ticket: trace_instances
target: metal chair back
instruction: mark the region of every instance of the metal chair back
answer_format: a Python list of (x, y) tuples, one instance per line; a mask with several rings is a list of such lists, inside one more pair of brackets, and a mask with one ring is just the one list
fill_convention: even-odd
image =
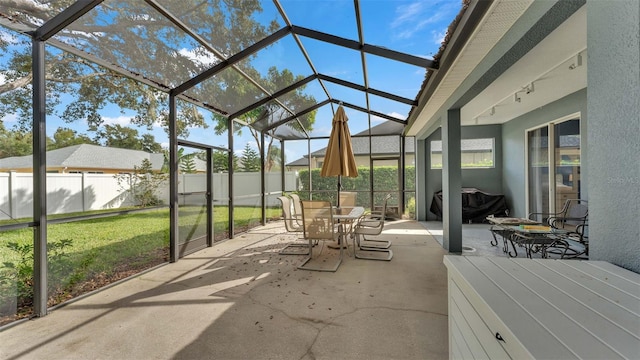
[(328, 201), (310, 200), (301, 201), (302, 207), (304, 237), (309, 239), (330, 240), (335, 240), (336, 235), (334, 230), (335, 224), (333, 218), (333, 214), (331, 205)]
[(293, 205), (294, 211), (294, 216), (299, 219), (303, 218), (302, 217), (302, 211), (301, 200), (298, 194), (292, 193), (288, 195), (291, 199)]
[(301, 226), (299, 226), (292, 215), (292, 206), (291, 199), (285, 196), (279, 196), (278, 199), (282, 203), (283, 216), (285, 227), (288, 232), (300, 232), (303, 230)]

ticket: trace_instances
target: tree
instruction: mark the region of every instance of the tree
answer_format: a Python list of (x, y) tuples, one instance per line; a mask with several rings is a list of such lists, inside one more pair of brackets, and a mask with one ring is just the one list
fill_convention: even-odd
[(162, 148), (160, 144), (155, 142), (154, 136), (150, 134), (144, 134), (139, 138), (139, 132), (134, 128), (124, 127), (118, 124), (112, 125), (105, 125), (97, 131), (94, 140), (97, 143), (110, 147), (122, 148), (136, 150), (142, 150), (147, 152), (156, 153), (162, 152)]
[[(181, 32), (168, 30), (157, 17), (136, 13), (137, 9), (125, 5), (116, 7), (104, 5), (86, 13), (81, 20), (73, 23), (73, 31), (64, 32), (64, 42), (96, 57), (118, 65), (166, 87), (173, 87), (208, 69), (220, 61)], [(109, 103), (136, 112), (131, 124), (149, 127), (159, 123), (168, 128), (168, 95), (136, 81), (66, 52), (48, 46), (46, 56), (47, 113), (52, 115), (63, 100), (62, 93), (74, 98), (57, 115), (66, 122), (86, 121), (91, 128), (97, 128), (105, 123), (101, 113)], [(185, 0), (164, 2), (163, 6), (169, 11), (178, 14), (182, 23), (199, 34), (216, 49), (227, 56), (234, 54), (279, 28), (275, 20), (265, 26), (255, 19), (262, 11), (259, 0), (217, 0), (211, 1)], [(0, 78), (5, 79), (0, 86), (0, 119), (7, 115), (16, 115), (23, 129), (28, 129), (32, 117), (30, 84), (32, 80), (30, 39), (0, 29), (0, 50), (6, 52), (11, 45), (13, 53), (0, 71)], [(49, 2), (41, 6), (39, 2), (27, 0), (2, 4), (3, 15), (21, 23), (38, 24), (52, 18), (74, 2), (69, 0)], [(237, 106), (236, 101), (224, 103), (238, 94), (229, 86), (239, 75), (236, 71), (224, 71), (213, 81), (190, 90), (191, 97), (215, 99), (221, 111)], [(186, 136), (190, 127), (207, 127), (203, 117), (194, 104), (180, 101), (177, 114), (179, 136)], [(251, 67), (251, 61), (243, 61), (236, 64), (244, 73), (259, 77), (258, 72)], [(217, 102), (219, 92), (226, 95)]]
[[(220, 150), (214, 150), (212, 153), (212, 166), (214, 172), (229, 172), (228, 159), (228, 152)], [(233, 167), (234, 171), (237, 171), (239, 167), (238, 164), (239, 163), (238, 158), (234, 153), (233, 156)], [(205, 160), (205, 153), (200, 153), (198, 157), (203, 160)]]
[(141, 150), (151, 153), (159, 153), (163, 150), (161, 145), (155, 141), (155, 137), (151, 134), (145, 133), (147, 134), (142, 134), (141, 138), (140, 139)]
[(75, 130), (68, 128), (61, 127), (57, 129), (53, 136), (53, 141), (47, 149), (57, 149), (80, 144), (92, 144), (97, 145), (98, 143), (90, 138), (84, 134), (78, 134)]
[(181, 161), (180, 162), (180, 170), (184, 173), (196, 173), (196, 167), (193, 154), (189, 154), (189, 156), (182, 157)]
[(242, 168), (244, 172), (260, 172), (260, 157), (258, 152), (251, 147), (249, 143), (247, 143), (243, 151), (241, 159), (242, 163)]
[[(274, 101), (268, 103), (244, 114), (238, 118), (246, 123), (252, 124), (258, 121), (267, 121), (272, 124), (288, 118), (291, 114)], [(268, 71), (267, 78), (263, 80), (268, 91), (274, 92), (302, 79), (304, 76), (294, 76), (290, 70), (285, 69), (280, 72), (277, 68), (271, 67)], [(315, 98), (304, 93), (305, 86), (301, 86), (277, 99), (288, 108), (295, 112), (308, 108), (316, 104)], [(312, 130), (315, 122), (316, 110), (301, 116), (295, 121), (290, 121), (286, 124), (291, 130), (300, 132)], [(276, 164), (273, 160), (277, 157), (278, 153), (273, 143), (274, 138), (269, 135), (266, 147), (266, 154), (265, 171), (269, 171)], [(246, 97), (256, 95), (241, 87), (236, 87), (232, 91), (219, 95), (227, 97), (228, 103), (233, 104)], [(229, 122), (224, 116), (213, 114), (216, 121), (214, 131), (218, 136), (228, 130)], [(246, 127), (255, 141), (259, 152), (261, 148), (260, 133), (252, 127)], [(244, 127), (234, 125), (234, 133), (241, 135)]]
[(32, 134), (24, 130), (17, 129), (15, 130), (6, 130), (4, 126), (0, 121), (0, 158), (3, 158), (17, 156), (23, 156), (32, 154)]
[(272, 144), (269, 149), (266, 159), (267, 164), (266, 165), (266, 171), (275, 170), (279, 170), (281, 167), (281, 159), (283, 155), (279, 146)]

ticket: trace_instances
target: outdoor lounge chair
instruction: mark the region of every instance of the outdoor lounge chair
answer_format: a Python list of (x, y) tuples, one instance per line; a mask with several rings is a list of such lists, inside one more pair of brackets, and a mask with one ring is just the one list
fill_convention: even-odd
[(308, 241), (308, 256), (298, 268), (299, 269), (317, 271), (326, 271), (335, 272), (341, 263), (343, 258), (343, 246), (339, 246), (339, 257), (332, 267), (322, 267), (311, 263), (315, 260), (313, 256), (313, 241), (331, 241), (338, 242), (341, 234), (338, 229), (338, 225), (334, 222), (332, 206), (329, 201), (320, 201), (306, 200), (301, 202), (302, 208), (304, 236)]
[[(354, 257), (359, 259), (382, 260), (388, 261), (392, 259), (393, 253), (389, 248), (392, 242), (388, 240), (380, 240), (366, 239), (364, 235), (379, 235), (382, 231), (384, 227), (385, 217), (388, 200), (390, 199), (391, 195), (387, 194), (384, 199), (383, 207), (381, 212), (372, 212), (361, 217), (357, 222), (353, 231)], [(387, 255), (379, 256), (383, 253)]]

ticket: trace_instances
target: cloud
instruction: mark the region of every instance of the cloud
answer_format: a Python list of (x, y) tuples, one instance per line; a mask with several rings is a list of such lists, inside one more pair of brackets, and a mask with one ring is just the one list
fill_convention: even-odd
[(8, 32), (0, 31), (0, 41), (6, 42), (7, 44), (14, 45), (18, 43), (18, 37)]
[(390, 112), (392, 113), (388, 113), (388, 115), (399, 119), (405, 120), (407, 116), (406, 114), (402, 114), (395, 112)]
[(18, 118), (16, 114), (6, 114), (1, 120), (2, 122), (6, 124), (9, 123), (13, 123), (18, 121)]
[(391, 24), (391, 28), (396, 28), (401, 26), (408, 21), (412, 21), (423, 13), (423, 7), (424, 3), (420, 2), (416, 2), (411, 4), (405, 5), (401, 5), (396, 8), (396, 17)]
[(197, 48), (189, 50), (189, 49), (184, 48), (179, 50), (179, 54), (191, 60), (191, 61), (199, 63), (205, 65), (214, 65), (220, 61), (212, 54), (205, 50), (201, 48)]
[(399, 39), (407, 39), (412, 37), (413, 35), (429, 26), (451, 18), (453, 13), (457, 7), (458, 1), (449, 2), (435, 6), (426, 6), (425, 1), (422, 1), (398, 6), (395, 11), (396, 15), (390, 26), (397, 32), (393, 35)]
[(118, 117), (103, 117), (104, 124), (112, 125), (116, 125), (126, 126), (130, 125), (133, 118), (132, 116), (120, 116)]
[(445, 37), (447, 32), (447, 29), (445, 29), (439, 32), (435, 30), (432, 30), (432, 36), (434, 44), (439, 45), (441, 45), (444, 40)]
[(314, 128), (313, 132), (314, 136), (318, 136), (320, 137), (325, 136), (329, 136), (331, 132), (331, 127), (330, 127), (322, 126), (324, 127)]
[[(376, 116), (372, 115), (371, 120), (372, 124), (376, 124), (376, 125), (390, 120)], [(391, 112), (386, 114), (387, 115), (398, 119), (405, 120), (406, 120), (407, 115), (406, 114), (402, 114), (395, 112)]]

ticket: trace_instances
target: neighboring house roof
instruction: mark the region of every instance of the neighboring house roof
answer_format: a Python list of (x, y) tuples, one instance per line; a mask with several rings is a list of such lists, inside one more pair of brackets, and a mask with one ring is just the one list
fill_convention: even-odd
[(288, 166), (308, 166), (309, 164), (309, 158), (306, 156), (302, 158), (300, 158), (285, 165)]
[[(403, 128), (403, 124), (398, 123), (391, 121), (387, 121), (379, 125), (372, 127), (370, 132), (366, 130), (353, 135), (351, 139), (352, 143), (352, 148), (355, 156), (362, 155), (369, 155), (369, 146), (370, 148), (369, 135), (376, 136), (371, 139), (372, 143), (372, 155), (383, 155), (392, 154), (397, 155), (399, 151), (399, 137), (394, 135), (392, 136), (380, 136), (397, 133), (396, 128)], [(305, 156), (286, 164), (286, 166), (308, 166), (309, 162), (307, 154)], [(405, 147), (405, 153), (414, 153), (414, 145), (413, 141), (407, 141)], [(315, 151), (310, 154), (313, 157), (324, 157), (327, 147)]]
[[(56, 167), (99, 169), (134, 169), (134, 167), (139, 167), (144, 159), (150, 160), (154, 170), (160, 170), (164, 162), (164, 154), (150, 153), (143, 151), (117, 148), (86, 144), (81, 144), (48, 151), (47, 150), (46, 157), (47, 166), (51, 168)], [(12, 157), (0, 159), (0, 169), (13, 169), (28, 168), (32, 167), (33, 162), (31, 154), (26, 156)]]

